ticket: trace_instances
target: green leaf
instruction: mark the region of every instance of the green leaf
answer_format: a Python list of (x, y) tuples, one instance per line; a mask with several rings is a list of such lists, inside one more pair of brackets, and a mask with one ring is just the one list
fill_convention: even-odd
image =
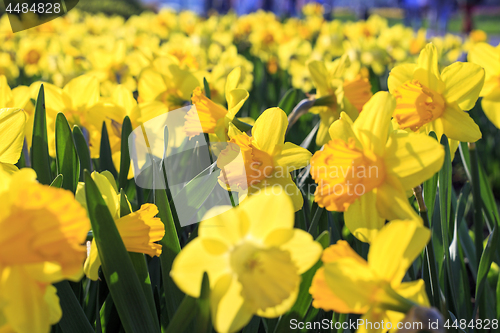
[(285, 94), (280, 101), (278, 105), (278, 107), (282, 109), (287, 114), (289, 114), (293, 109), (296, 103), (297, 98), (299, 90), (294, 88), (290, 88)]
[[(136, 272), (142, 287), (145, 296), (151, 311), (154, 314), (156, 314), (156, 307), (154, 299), (152, 287), (146, 260), (145, 255), (142, 253), (129, 252), (129, 256)], [(123, 217), (131, 213), (123, 188), (120, 192), (120, 217)], [(158, 324), (157, 317), (153, 316), (156, 320), (156, 324)]]
[(36, 103), (35, 110), (33, 131), (31, 152), (31, 166), (36, 172), (38, 181), (43, 184), (48, 185), (52, 182), (51, 163), (48, 146), (47, 132), (46, 115), (44, 95), (44, 86), (41, 84)]
[(80, 181), (83, 181), (83, 174), (84, 170), (88, 170), (89, 172), (93, 172), (92, 161), (89, 148), (88, 143), (81, 129), (76, 124), (73, 128), (73, 136), (80, 163)]
[(476, 301), (474, 309), (472, 318), (476, 318), (476, 315), (479, 307), (479, 318), (487, 318), (485, 311), (486, 311), (485, 306), (481, 306), (480, 304), (486, 304), (483, 301), (485, 286), (487, 282), (487, 276), (491, 266), (493, 260), (494, 254), (497, 249), (499, 240), (498, 232), (498, 228), (496, 225), (493, 230), (489, 236), (486, 247), (483, 252), (479, 265), (476, 289), (475, 299)]
[[(434, 206), (436, 201), (437, 188), (438, 178), (438, 172), (431, 177), (431, 178), (424, 182), (423, 187), (423, 193), (424, 199), (428, 212), (428, 216), (431, 221), (432, 219), (434, 210)], [(437, 141), (436, 133), (432, 132), (429, 135)]]
[(162, 253), (160, 256), (163, 285), (166, 297), (165, 298), (168, 317), (172, 320), (177, 309), (182, 300), (183, 295), (170, 276), (170, 272), (174, 259), (180, 251), (180, 245), (174, 221), (165, 190), (155, 190), (155, 201), (159, 211), (158, 215), (165, 227), (165, 234), (162, 240), (159, 242), (162, 246)]
[(210, 333), (212, 330), (210, 318), (210, 288), (209, 279), (206, 271), (203, 276), (202, 284), (201, 289), (200, 296), (197, 300), (198, 309), (197, 314), (195, 320), (195, 324), (194, 333)]
[[(305, 317), (311, 305), (312, 297), (309, 291), (313, 278), (317, 270), (322, 266), (322, 262), (318, 261), (315, 265), (302, 275), (302, 279), (300, 285), (296, 303), (293, 306), (288, 312), (281, 317), (274, 331), (275, 333), (288, 332), (290, 331), (290, 321), (293, 319), (300, 321)], [(329, 232), (325, 231), (315, 240), (322, 245), (323, 249), (327, 248), (330, 244), (330, 237)]]
[(57, 294), (59, 298), (59, 302), (63, 315), (58, 324), (61, 328), (63, 332), (72, 333), (93, 333), (94, 331), (87, 318), (71, 287), (67, 281), (62, 281), (54, 284), (57, 289)]
[(52, 187), (61, 188), (63, 183), (63, 175), (61, 174), (59, 174), (53, 181), (50, 185)]
[(205, 96), (209, 99), (211, 98), (211, 92), (209, 86), (209, 85), (205, 77), (204, 76), (203, 80)]
[(185, 332), (187, 328), (196, 314), (197, 310), (197, 300), (194, 298), (186, 295), (182, 301), (175, 314), (171, 320), (167, 329), (165, 333), (178, 333)]
[(80, 171), (80, 164), (76, 148), (74, 142), (71, 129), (67, 120), (63, 113), (58, 113), (56, 119), (55, 134), (56, 156), (57, 173), (64, 175), (62, 187), (75, 193), (79, 179)]
[(109, 138), (105, 122), (103, 122), (101, 136), (99, 161), (100, 167), (100, 171), (106, 170), (110, 171), (115, 179), (117, 178), (117, 172), (114, 165), (112, 158), (112, 154), (110, 145)]
[(118, 188), (120, 189), (126, 187), (129, 172), (130, 168), (130, 155), (128, 143), (128, 138), (132, 131), (132, 125), (130, 120), (128, 116), (126, 116), (123, 121), (121, 135), (121, 152), (120, 165), (119, 184)]
[(250, 125), (242, 121), (235, 117), (234, 118), (232, 121), (232, 122), (240, 131), (245, 132), (246, 132), (252, 129), (252, 125)]
[(101, 266), (109, 288), (123, 325), (127, 332), (158, 332), (159, 328), (154, 319), (154, 316), (150, 309), (139, 280), (125, 247), (116, 227), (115, 223), (97, 186), (91, 177), (89, 172), (85, 171), (85, 177), (86, 197), (89, 217), (92, 225), (93, 234), (99, 253), (99, 257), (101, 261)]
[[(451, 159), (449, 145), (447, 137), (444, 134), (441, 139), (441, 143), (445, 149), (445, 157), (443, 166), (439, 173), (438, 181), (439, 203), (441, 226), (441, 232), (444, 254), (444, 262), (445, 268), (444, 272), (445, 282), (450, 278), (448, 274), (451, 274), (451, 268), (449, 248), (450, 243), (449, 236), (449, 228), (451, 205), (451, 197), (452, 183), (451, 179), (452, 173)], [(446, 288), (444, 288), (445, 295), (447, 300), (451, 297), (454, 299), (453, 295), (447, 295)]]

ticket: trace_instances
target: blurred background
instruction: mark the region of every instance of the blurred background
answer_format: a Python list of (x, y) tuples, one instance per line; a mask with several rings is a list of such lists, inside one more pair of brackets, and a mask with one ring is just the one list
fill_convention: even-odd
[[(476, 29), (482, 30), (490, 35), (495, 34), (500, 35), (500, 0), (324, 0), (316, 1), (324, 6), (324, 15), (326, 19), (352, 20), (365, 19), (372, 14), (377, 14), (388, 19), (390, 24), (402, 23), (415, 29), (426, 28), (430, 34), (442, 34), (446, 32), (463, 33), (467, 34)], [(148, 10), (157, 12), (163, 8), (170, 8), (177, 11), (186, 10), (192, 11), (201, 16), (207, 16), (216, 12), (222, 14), (232, 11), (239, 15), (249, 14), (260, 9), (270, 11), (282, 18), (300, 16), (302, 6), (311, 1), (303, 0), (81, 0), (77, 8), (87, 11), (121, 15), (127, 17)], [(497, 36), (491, 36), (495, 41)]]

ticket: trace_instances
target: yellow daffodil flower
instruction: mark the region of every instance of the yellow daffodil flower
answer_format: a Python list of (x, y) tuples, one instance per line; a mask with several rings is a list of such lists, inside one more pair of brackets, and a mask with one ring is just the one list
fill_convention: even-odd
[(328, 69), (323, 61), (309, 61), (308, 67), (313, 83), (316, 88), (316, 98), (330, 96), (334, 100), (330, 106), (322, 106), (310, 108), (310, 112), (319, 114), (320, 118), (320, 124), (316, 138), (316, 145), (321, 146), (328, 141), (328, 129), (333, 122), (338, 119), (342, 111), (346, 112), (353, 120), (357, 117), (363, 106), (372, 96), (371, 85), (367, 77), (363, 75), (359, 69), (355, 76), (350, 77), (346, 75), (346, 68), (350, 63), (346, 54), (339, 59), (333, 62)]
[(420, 222), (412, 220), (408, 221), (394, 220), (381, 230), (370, 246), (367, 261), (357, 254), (346, 241), (340, 241), (324, 250), (322, 255), (323, 267), (316, 272), (309, 291), (313, 297), (313, 306), (328, 311), (333, 310), (339, 313), (351, 313), (362, 314), (361, 319), (368, 322), (381, 324), (384, 320), (384, 327), (377, 329), (364, 326), (358, 327), (357, 332), (369, 333), (381, 333), (389, 331), (395, 332), (398, 322), (402, 322), (407, 312), (414, 306), (429, 307), (429, 303), (425, 290), (424, 281), (402, 282), (405, 273), (430, 239), (430, 231), (422, 226)]
[(10, 88), (4, 75), (0, 75), (0, 108), (19, 108), (23, 109), (27, 114), (27, 123), (25, 127), (25, 135), (27, 142), (28, 147), (32, 146), (31, 145), (34, 116), (34, 106), (30, 99), (30, 91), (29, 87), (21, 85), (18, 86), (13, 89)]
[(476, 64), (456, 62), (445, 68), (441, 73), (438, 68), (438, 54), (435, 46), (430, 42), (421, 52), (416, 64), (408, 64), (397, 66), (391, 71), (388, 81), (389, 91), (396, 97), (396, 108), (393, 115), (401, 129), (410, 129), (416, 132), (435, 132), (439, 141), (443, 133), (450, 139), (466, 142), (475, 142), (481, 138), (481, 133), (478, 126), (468, 114), (461, 110), (470, 110), (474, 105), (483, 86), (484, 78), (484, 70)]
[(178, 59), (172, 56), (165, 56), (154, 60), (153, 65), (143, 70), (138, 81), (138, 90), (139, 94), (138, 101), (141, 103), (146, 102), (157, 101), (166, 105), (169, 110), (173, 110), (182, 107), (186, 101), (188, 101), (194, 89), (200, 85), (200, 81), (190, 70), (181, 68)]
[(0, 169), (7, 172), (11, 173), (17, 170), (17, 167), (13, 164), (17, 163), (21, 155), (24, 139), (24, 132), (27, 119), (27, 114), (22, 109), (16, 108), (2, 108), (0, 111)]
[[(276, 187), (285, 192), (292, 198), (295, 211), (303, 207), (303, 196), (291, 178), (290, 172), (304, 167), (308, 164), (311, 154), (308, 150), (289, 142), (284, 142), (288, 121), (285, 112), (279, 108), (271, 108), (264, 111), (256, 121), (252, 129), (252, 137), (240, 131), (232, 123), (229, 132), (229, 145), (221, 152), (217, 161), (217, 166), (223, 170), (220, 177), (220, 183), (233, 191), (242, 192), (242, 190), (250, 195)], [(231, 163), (241, 151), (243, 166), (238, 163)]]
[(500, 43), (498, 46), (494, 47), (486, 43), (478, 43), (477, 45), (473, 46), (468, 55), (468, 60), (484, 68), (485, 72), (485, 82), (480, 94), (483, 98), (481, 104), (484, 112), (488, 118), (496, 127), (500, 128)]
[[(78, 125), (88, 131), (89, 135), (89, 146), (92, 158), (99, 158), (102, 123), (107, 121), (108, 134), (111, 142), (113, 140), (112, 136), (115, 135), (117, 140), (121, 140), (119, 133), (113, 130), (113, 126), (110, 126), (112, 121), (121, 124), (123, 120), (124, 116), (122, 108), (118, 107), (111, 103), (101, 100), (100, 93), (99, 82), (94, 76), (88, 75), (82, 75), (70, 81), (63, 89), (59, 88), (52, 84), (44, 83), (45, 101), (47, 113), (47, 125), (49, 144), (49, 151), (51, 155), (55, 155), (55, 119), (58, 112), (62, 112), (64, 114), (71, 126)], [(37, 82), (31, 86), (32, 92), (38, 92), (41, 82)]]
[(441, 169), (444, 159), (444, 148), (430, 136), (399, 130), (390, 132), (390, 119), (396, 105), (395, 99), (388, 92), (378, 92), (364, 107), (355, 123), (344, 113), (330, 128), (331, 141), (325, 145), (323, 151), (317, 151), (311, 159), (311, 174), (318, 186), (315, 192), (315, 200), (319, 206), (331, 211), (343, 211), (346, 225), (356, 238), (370, 243), (386, 220), (415, 218), (416, 214), (408, 202), (406, 192), (428, 179)]
[(34, 333), (49, 333), (52, 324), (59, 322), (62, 314), (55, 288), (51, 284), (66, 279), (78, 282), (82, 276), (82, 265), (86, 251), (84, 244), (90, 226), (90, 222), (85, 211), (75, 200), (72, 193), (65, 190), (42, 185), (36, 182), (36, 173), (31, 169), (22, 169), (10, 176), (0, 169), (0, 331), (5, 332)]
[[(155, 243), (163, 238), (165, 232), (163, 223), (159, 219), (155, 217), (158, 213), (157, 207), (153, 204), (145, 204), (137, 211), (122, 217), (120, 214), (120, 196), (117, 190), (115, 181), (110, 172), (106, 171), (101, 173), (93, 172), (91, 176), (99, 189), (114, 220), (119, 233), (128, 252), (133, 252), (144, 253), (153, 256), (160, 256), (162, 249), (161, 245)], [(84, 271), (88, 278), (94, 280), (98, 280), (98, 270), (101, 264), (97, 247), (94, 241), (92, 242), (89, 255), (84, 264)], [(83, 207), (87, 208), (85, 193), (85, 187), (84, 183), (79, 183), (76, 193), (76, 199)], [(130, 203), (127, 202), (130, 208)]]
[(200, 87), (197, 87), (193, 92), (192, 101), (196, 108), (192, 108), (185, 116), (186, 121), (184, 127), (186, 134), (190, 138), (201, 133), (218, 134), (220, 139), (226, 141), (226, 133), (230, 123), (248, 98), (250, 94), (244, 89), (238, 88), (241, 75), (241, 67), (237, 67), (228, 75), (226, 83), (226, 99), (228, 106), (228, 110), (222, 106), (215, 103), (204, 95)]
[(213, 325), (217, 332), (236, 332), (248, 323), (254, 314), (268, 318), (278, 317), (289, 310), (296, 300), (302, 274), (318, 261), (322, 248), (307, 232), (293, 228), (294, 222), (293, 204), (288, 196), (282, 193), (278, 195), (261, 193), (245, 201), (239, 206), (217, 215), (218, 208), (210, 210), (199, 226), (199, 236), (184, 247), (174, 261), (170, 275), (181, 290), (192, 297), (199, 297), (203, 274), (207, 272), (210, 284), (210, 305)]

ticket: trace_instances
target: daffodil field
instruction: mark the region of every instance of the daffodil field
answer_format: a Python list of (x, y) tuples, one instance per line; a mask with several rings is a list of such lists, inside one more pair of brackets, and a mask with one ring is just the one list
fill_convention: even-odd
[(374, 14), (365, 21), (325, 20), (323, 6), (311, 3), (303, 7), (302, 17), (282, 19), (265, 10), (243, 16), (211, 14), (207, 19), (187, 11), (146, 12), (126, 18), (70, 10), (66, 15), (31, 29), (13, 33), (6, 15), (0, 17), (0, 332), (38, 333), (145, 332), (242, 332), (246, 333), (317, 332), (500, 332), (500, 233), (500, 46), (489, 45), (486, 33), (476, 30), (466, 37), (450, 34), (434, 37)]

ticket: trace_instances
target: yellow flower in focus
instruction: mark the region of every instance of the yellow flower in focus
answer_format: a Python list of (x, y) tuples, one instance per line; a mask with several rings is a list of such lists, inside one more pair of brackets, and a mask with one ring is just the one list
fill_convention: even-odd
[(475, 142), (481, 138), (481, 133), (478, 126), (468, 114), (461, 110), (470, 110), (475, 104), (484, 82), (484, 70), (479, 66), (474, 64), (457, 62), (447, 67), (440, 73), (438, 66), (438, 54), (434, 45), (430, 42), (420, 54), (417, 64), (406, 64), (395, 67), (390, 73), (388, 83), (389, 91), (396, 97), (396, 109), (392, 115), (402, 129), (411, 129), (412, 131), (429, 133), (434, 130), (439, 141), (444, 133), (450, 139), (466, 142)]
[[(339, 241), (323, 251), (322, 258), (324, 266), (317, 271), (314, 277), (309, 291), (313, 297), (313, 306), (328, 311), (333, 310), (339, 313), (351, 313), (362, 314), (363, 321), (372, 323), (391, 322), (392, 326), (391, 333), (397, 327), (397, 323), (402, 322), (410, 308), (414, 306), (430, 307), (425, 290), (424, 280), (420, 280), (409, 282), (402, 282), (405, 273), (430, 239), (430, 231), (415, 220), (405, 221), (394, 220), (383, 228), (370, 246), (367, 261), (358, 255), (349, 245), (346, 241)], [(380, 333), (389, 331), (386, 324), (383, 329), (366, 328), (365, 326), (359, 327), (357, 332), (376, 332)]]
[(28, 333), (39, 332), (48, 333), (52, 324), (59, 321), (62, 315), (55, 289), (51, 284), (66, 279), (78, 282), (82, 276), (82, 264), (86, 254), (84, 243), (90, 226), (90, 222), (85, 211), (75, 200), (72, 193), (66, 190), (54, 188), (36, 183), (36, 173), (30, 169), (23, 169), (10, 176), (0, 169), (0, 331)]
[(228, 110), (222, 106), (215, 103), (210, 99), (205, 96), (200, 87), (197, 87), (193, 92), (192, 101), (195, 106), (185, 116), (186, 121), (184, 126), (187, 136), (190, 138), (201, 133), (210, 133), (217, 134), (221, 140), (225, 141), (230, 122), (232, 122), (237, 113), (249, 97), (249, 93), (244, 89), (238, 88), (241, 75), (241, 68), (237, 67), (228, 75), (226, 83), (226, 99), (228, 106)]
[(184, 247), (174, 261), (170, 275), (181, 290), (192, 297), (199, 297), (203, 274), (207, 272), (211, 288), (210, 299), (212, 322), (217, 332), (236, 332), (248, 323), (254, 314), (268, 318), (278, 317), (288, 311), (296, 301), (302, 274), (315, 264), (319, 258), (322, 248), (307, 232), (294, 228), (294, 211), (291, 200), (283, 193), (276, 195), (261, 193), (245, 201), (240, 205), (219, 215), (217, 207), (209, 212), (199, 226), (199, 236)]
[[(232, 124), (229, 131), (230, 140), (228, 145), (220, 154), (217, 161), (217, 166), (222, 169), (219, 179), (221, 184), (233, 191), (244, 192), (250, 195), (278, 187), (280, 191), (284, 191), (292, 198), (295, 212), (303, 207), (303, 198), (301, 193), (290, 176), (291, 171), (306, 167), (312, 155), (308, 150), (289, 142), (285, 142), (285, 133), (288, 125), (288, 121), (285, 112), (279, 108), (271, 108), (264, 111), (256, 121), (252, 129), (252, 137), (240, 131)], [(241, 159), (234, 158), (241, 153)]]
[(22, 109), (16, 108), (0, 108), (0, 170), (1, 170), (11, 173), (17, 170), (17, 167), (13, 164), (17, 163), (21, 155), (24, 139), (24, 132), (27, 119), (27, 115)]
[[(115, 181), (110, 172), (106, 171), (101, 173), (93, 172), (91, 176), (98, 188), (116, 224), (116, 226), (126, 248), (130, 252), (145, 253), (152, 257), (160, 255), (162, 250), (161, 245), (155, 243), (163, 238), (165, 232), (163, 223), (159, 219), (155, 217), (158, 213), (157, 207), (153, 204), (145, 204), (137, 211), (125, 216), (120, 216), (120, 196), (117, 190)], [(97, 247), (94, 241), (92, 242), (89, 255), (84, 264), (84, 271), (88, 278), (94, 280), (98, 280), (98, 270), (101, 264)], [(76, 193), (76, 199), (82, 206), (87, 207), (85, 193), (85, 183), (79, 183)], [(130, 208), (130, 203), (127, 202)]]
[(324, 62), (318, 61), (310, 61), (307, 65), (314, 85), (316, 89), (316, 98), (331, 96), (332, 100), (331, 105), (310, 108), (310, 112), (319, 114), (320, 118), (320, 124), (316, 138), (316, 143), (319, 147), (328, 142), (328, 129), (333, 122), (338, 119), (342, 111), (346, 112), (352, 119), (356, 119), (363, 106), (372, 96), (371, 85), (366, 75), (359, 69), (355, 70), (357, 73), (349, 76), (346, 73), (350, 64), (347, 54), (335, 61), (327, 68)]
[(330, 128), (331, 141), (325, 145), (322, 151), (317, 151), (311, 159), (311, 175), (318, 185), (314, 195), (319, 206), (331, 211), (343, 211), (346, 225), (355, 237), (365, 242), (370, 242), (384, 225), (385, 220), (416, 218), (416, 213), (408, 202), (406, 192), (428, 179), (441, 169), (444, 159), (444, 148), (430, 136), (399, 130), (390, 132), (390, 120), (396, 104), (394, 99), (388, 92), (378, 92), (364, 107), (355, 123), (344, 113)]
[(494, 47), (486, 43), (480, 43), (474, 46), (473, 46), (468, 55), (468, 60), (484, 68), (485, 72), (485, 82), (480, 94), (483, 97), (481, 103), (484, 112), (490, 121), (498, 128), (500, 128), (500, 43), (498, 46)]

